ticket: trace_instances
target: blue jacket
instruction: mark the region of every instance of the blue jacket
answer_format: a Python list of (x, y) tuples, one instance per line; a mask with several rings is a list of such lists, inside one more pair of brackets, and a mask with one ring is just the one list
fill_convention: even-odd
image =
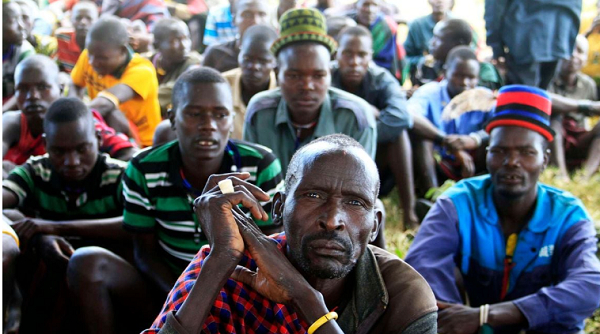
[(493, 186), (489, 174), (461, 181), (442, 195), (426, 217), (405, 260), (426, 278), (438, 300), (454, 303), (463, 303), (456, 285), (454, 269), (459, 268), (472, 306), (497, 303), (512, 300), (528, 320), (528, 329), (552, 333), (572, 333), (583, 329), (583, 320), (591, 315), (600, 304), (600, 262), (595, 254), (597, 247), (596, 231), (581, 201), (568, 193), (546, 185), (538, 184), (537, 204), (531, 220), (519, 234), (509, 278), (509, 290), (504, 300), (500, 299), (502, 284), (506, 241), (492, 197)]

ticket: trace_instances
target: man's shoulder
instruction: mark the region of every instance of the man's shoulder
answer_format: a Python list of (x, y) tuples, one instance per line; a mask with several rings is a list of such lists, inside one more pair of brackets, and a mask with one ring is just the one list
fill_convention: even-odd
[(234, 84), (235, 79), (241, 72), (241, 68), (239, 67), (232, 69), (222, 73), (222, 75), (229, 83), (232, 87)]
[(334, 113), (339, 110), (350, 110), (357, 119), (360, 129), (363, 129), (367, 127), (375, 127), (375, 120), (371, 110), (371, 106), (363, 99), (357, 96), (334, 87), (330, 87), (328, 93), (330, 97), (331, 104), (331, 108)]
[(380, 248), (370, 245), (369, 248), (375, 257), (381, 276), (385, 284), (388, 294), (389, 301), (384, 321), (388, 323), (385, 327), (389, 327), (389, 321), (394, 321), (396, 328), (405, 328), (412, 323), (423, 316), (437, 310), (435, 297), (429, 285), (426, 281), (418, 272), (405, 262), (396, 256)]
[(130, 61), (125, 70), (126, 72), (135, 71), (148, 71), (155, 76), (156, 76), (154, 66), (151, 61), (142, 56), (142, 55), (135, 53), (132, 57)]
[(419, 27), (419, 28), (428, 26), (430, 21), (432, 21), (431, 14), (427, 14), (429, 15), (422, 16), (416, 19), (409, 23), (409, 29), (415, 27)]
[(588, 75), (581, 72), (578, 72), (577, 75), (577, 80), (581, 80), (583, 86), (587, 88), (591, 88), (595, 89), (596, 87), (596, 82), (589, 76)]
[(484, 193), (487, 188), (491, 185), (491, 177), (487, 174), (461, 180), (442, 194), (442, 197), (452, 198), (456, 198), (462, 196), (475, 196)]
[(278, 88), (275, 89), (261, 92), (252, 97), (248, 105), (246, 112), (246, 119), (250, 120), (251, 119), (259, 114), (259, 112), (269, 110), (276, 111), (277, 108), (282, 97), (281, 90)]
[(167, 165), (170, 163), (172, 156), (172, 152), (178, 145), (178, 141), (176, 140), (159, 146), (146, 148), (138, 152), (131, 160), (131, 165), (135, 166), (139, 168), (147, 164), (151, 164), (162, 163)]
[(591, 220), (582, 201), (568, 191), (557, 188), (542, 183), (538, 183), (540, 188), (548, 198), (551, 205), (549, 208), (544, 208), (545, 211), (553, 217), (557, 217), (561, 216), (565, 219), (551, 219), (556, 223), (566, 223), (566, 219), (574, 223), (581, 220)]
[(266, 159), (274, 159), (273, 151), (269, 148), (265, 146), (241, 140), (230, 139), (230, 141), (236, 146), (239, 152), (242, 157), (251, 157), (259, 160)]
[(388, 70), (374, 63), (371, 63), (368, 68), (368, 74), (373, 80), (377, 84), (382, 83), (399, 85), (398, 81), (394, 77)]

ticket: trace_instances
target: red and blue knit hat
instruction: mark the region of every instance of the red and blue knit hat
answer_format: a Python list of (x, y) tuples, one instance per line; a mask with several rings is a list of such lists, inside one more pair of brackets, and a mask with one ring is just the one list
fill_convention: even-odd
[(489, 134), (495, 127), (506, 126), (512, 126), (523, 127), (539, 133), (549, 141), (553, 141), (555, 133), (550, 126), (551, 104), (551, 100), (549, 94), (545, 91), (535, 87), (520, 85), (511, 85), (500, 88), (494, 113), (492, 118), (484, 128)]

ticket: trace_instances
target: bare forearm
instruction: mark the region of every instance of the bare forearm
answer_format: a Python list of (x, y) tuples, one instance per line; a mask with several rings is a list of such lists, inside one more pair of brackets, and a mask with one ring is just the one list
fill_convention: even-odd
[(431, 122), (421, 115), (413, 114), (414, 121), (414, 125), (412, 130), (414, 134), (424, 139), (432, 141), (439, 136), (443, 136), (443, 133), (432, 124)]
[(100, 219), (76, 220), (64, 221), (52, 221), (40, 219), (31, 219), (42, 226), (42, 231), (47, 233), (45, 234), (53, 234), (63, 236), (77, 236), (87, 238), (103, 238), (115, 240), (122, 240), (130, 238), (130, 235), (122, 229), (123, 216)]
[(177, 312), (176, 317), (181, 325), (190, 333), (199, 333), (220, 291), (223, 287), (239, 261), (234, 257), (223, 255), (210, 254), (205, 260), (202, 268), (194, 286), (185, 301)]
[[(293, 299), (292, 305), (299, 314), (302, 319), (310, 326), (321, 317), (329, 312), (321, 294), (312, 288), (307, 291), (298, 294), (298, 296)], [(341, 329), (335, 320), (331, 320), (321, 326), (318, 331), (319, 334), (336, 333), (343, 333)]]

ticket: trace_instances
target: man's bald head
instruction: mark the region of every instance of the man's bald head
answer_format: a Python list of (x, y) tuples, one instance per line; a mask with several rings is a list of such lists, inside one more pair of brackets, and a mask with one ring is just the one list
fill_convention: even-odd
[(373, 189), (375, 198), (379, 195), (379, 179), (376, 164), (360, 143), (351, 137), (343, 134), (333, 134), (319, 138), (300, 148), (292, 157), (288, 166), (285, 181), (285, 189), (288, 190), (292, 189), (300, 178), (305, 169), (309, 168), (319, 157), (330, 154), (342, 153), (343, 155), (350, 154), (363, 161), (364, 168), (369, 174), (377, 176), (376, 187), (377, 188)]
[(439, 22), (435, 25), (432, 38), (429, 44), (429, 52), (437, 61), (445, 62), (449, 51), (457, 46), (468, 45), (472, 42), (472, 30), (470, 26), (465, 20), (457, 19), (447, 19)]
[(93, 24), (88, 33), (86, 40), (86, 48), (92, 42), (101, 42), (116, 46), (126, 46), (128, 43), (129, 37), (127, 29), (120, 19), (111, 16), (107, 16), (101, 18)]
[(48, 57), (40, 54), (36, 54), (26, 58), (17, 65), (15, 72), (15, 83), (18, 84), (20, 80), (21, 74), (26, 71), (35, 71), (39, 73), (43, 73), (43, 75), (50, 79), (54, 82), (58, 82), (59, 69), (55, 61)]

